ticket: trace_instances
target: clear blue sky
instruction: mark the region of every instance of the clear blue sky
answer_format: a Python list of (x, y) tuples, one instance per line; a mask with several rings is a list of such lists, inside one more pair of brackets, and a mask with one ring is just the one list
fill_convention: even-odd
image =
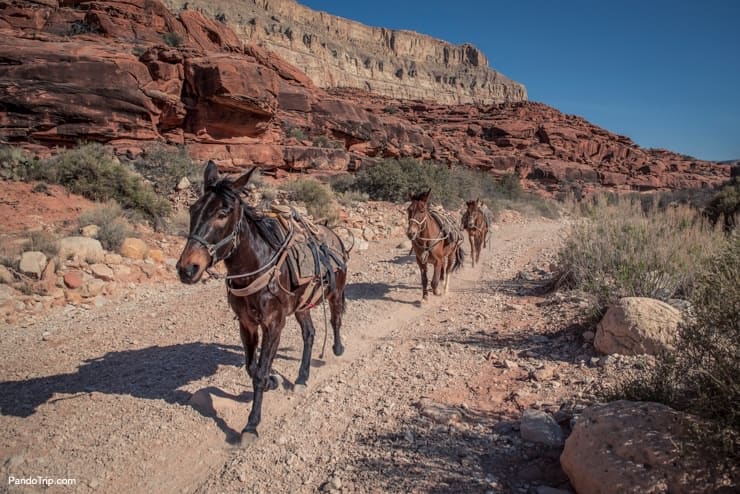
[(628, 136), (643, 147), (660, 147), (710, 160), (740, 159), (740, 0), (592, 0), (408, 0), (297, 0), (309, 7), (376, 26), (417, 31), (458, 44), (470, 41), (487, 55), (492, 67), (527, 86), (530, 100), (546, 103), (566, 113), (577, 114), (611, 131)]

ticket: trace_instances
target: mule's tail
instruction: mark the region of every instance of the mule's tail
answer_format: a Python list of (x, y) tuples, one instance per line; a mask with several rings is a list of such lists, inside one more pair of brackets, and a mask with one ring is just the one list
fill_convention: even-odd
[(461, 244), (459, 244), (455, 254), (456, 258), (451, 270), (453, 272), (457, 271), (459, 268), (463, 266), (464, 262), (465, 254)]

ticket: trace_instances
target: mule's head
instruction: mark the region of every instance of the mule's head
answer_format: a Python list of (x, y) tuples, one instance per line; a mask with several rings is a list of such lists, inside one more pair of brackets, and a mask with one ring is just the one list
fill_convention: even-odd
[(217, 166), (213, 161), (209, 161), (204, 172), (203, 193), (190, 208), (190, 227), (188, 239), (176, 266), (181, 281), (190, 284), (198, 282), (205, 270), (217, 262), (229, 256), (234, 248), (238, 239), (242, 209), (239, 193), (247, 184), (255, 168), (253, 168), (234, 181), (219, 176)]
[(476, 213), (479, 209), (480, 205), (480, 200), (473, 200), (469, 201), (466, 201), (466, 212), (464, 215), (466, 222), (463, 226), (467, 229), (471, 229), (475, 228), (476, 224)]
[(408, 220), (407, 235), (410, 240), (415, 240), (424, 229), (428, 211), (428, 199), (432, 189), (427, 189), (429, 190), (417, 193), (409, 192), (408, 196), (411, 203), (408, 208)]

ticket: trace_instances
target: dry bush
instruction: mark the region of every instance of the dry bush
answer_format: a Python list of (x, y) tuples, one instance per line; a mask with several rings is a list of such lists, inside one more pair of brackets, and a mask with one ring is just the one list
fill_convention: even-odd
[(287, 184), (286, 189), (290, 194), (292, 200), (303, 202), (309, 214), (318, 220), (323, 219), (333, 223), (338, 219), (338, 213), (333, 193), (329, 187), (315, 180), (309, 179), (299, 179)]
[(99, 228), (97, 237), (103, 247), (108, 250), (113, 251), (118, 251), (126, 238), (134, 235), (134, 231), (123, 210), (119, 204), (114, 201), (109, 201), (94, 208), (84, 212), (80, 216), (78, 220), (81, 227), (89, 225), (97, 225)]
[(692, 317), (680, 328), (675, 351), (661, 355), (655, 366), (624, 380), (608, 390), (604, 396), (607, 400), (624, 399), (639, 401), (657, 401), (708, 420), (707, 425), (693, 430), (688, 445), (719, 456), (719, 460), (736, 461), (740, 455), (740, 383), (737, 378), (740, 367), (740, 248), (740, 236), (734, 235), (720, 251), (701, 264), (691, 297)]
[(586, 215), (575, 224), (559, 254), (559, 265), (561, 272), (561, 282), (572, 288), (578, 288), (596, 295), (600, 310), (621, 297), (640, 296), (667, 300), (673, 298), (688, 298), (701, 269), (701, 262), (725, 246), (727, 240), (720, 230), (709, 225), (698, 211), (688, 206), (680, 205), (663, 210), (653, 207), (645, 213), (640, 202), (627, 199), (607, 199), (602, 197), (583, 207)]
[(49, 257), (57, 255), (59, 251), (58, 240), (57, 236), (50, 232), (41, 230), (29, 232), (29, 240), (24, 244), (22, 249), (24, 252), (31, 251), (41, 251)]
[(168, 217), (165, 223), (165, 230), (168, 234), (186, 237), (189, 235), (190, 225), (190, 215), (188, 210), (183, 209)]

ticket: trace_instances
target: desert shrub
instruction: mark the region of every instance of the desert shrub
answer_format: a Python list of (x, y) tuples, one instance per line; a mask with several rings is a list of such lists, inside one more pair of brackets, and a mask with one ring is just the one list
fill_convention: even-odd
[(174, 47), (178, 47), (182, 44), (183, 40), (179, 34), (175, 32), (166, 32), (162, 37), (164, 42), (169, 46)]
[(301, 141), (305, 140), (307, 136), (303, 129), (302, 129), (298, 127), (295, 127), (290, 129), (288, 133), (289, 137), (291, 137)]
[(392, 115), (397, 113), (399, 109), (398, 108), (398, 107), (391, 105), (390, 105), (383, 108), (383, 112)]
[(120, 205), (113, 200), (86, 211), (81, 214), (78, 220), (81, 227), (89, 225), (97, 225), (99, 228), (97, 237), (103, 247), (108, 250), (115, 251), (119, 250), (125, 238), (135, 235), (134, 234), (132, 227)]
[(56, 255), (59, 250), (57, 237), (52, 233), (47, 231), (39, 230), (30, 232), (29, 239), (23, 246), (23, 251), (39, 251), (45, 253), (47, 256), (52, 257)]
[(65, 151), (30, 167), (26, 179), (43, 181), (60, 184), (70, 191), (96, 201), (116, 200), (122, 207), (142, 214), (147, 219), (156, 221), (168, 213), (170, 206), (168, 201), (154, 192), (151, 187), (144, 183), (141, 177), (122, 164), (106, 148), (99, 144), (84, 144), (76, 148)]
[(620, 382), (606, 391), (605, 398), (641, 401), (657, 401), (709, 420), (711, 425), (693, 431), (692, 441), (708, 450), (736, 457), (740, 456), (740, 383), (736, 377), (740, 366), (740, 283), (740, 236), (734, 235), (720, 251), (703, 262), (691, 296), (692, 316), (680, 329), (674, 352), (661, 355), (655, 366)]
[(309, 179), (300, 179), (287, 184), (286, 189), (290, 194), (292, 199), (296, 201), (303, 202), (309, 214), (318, 219), (321, 218), (332, 220), (336, 220), (336, 210), (334, 203), (334, 198), (331, 190), (325, 185), (317, 181)]
[(344, 206), (350, 206), (356, 203), (367, 202), (369, 198), (368, 194), (361, 192), (349, 190), (350, 191), (336, 193), (336, 198), (339, 203)]
[(432, 188), (432, 200), (450, 208), (460, 207), (467, 199), (480, 198), (490, 202), (501, 199), (516, 200), (526, 200), (544, 204), (544, 200), (539, 199), (522, 192), (518, 179), (515, 175), (506, 175), (500, 182), (490, 173), (459, 166), (451, 167), (442, 164), (430, 162), (421, 162), (411, 159), (383, 160), (372, 166), (368, 166), (356, 174), (339, 176), (332, 179), (332, 188), (338, 192), (356, 191), (366, 193), (370, 199), (397, 202), (407, 201), (408, 191), (420, 191), (428, 188)]
[(732, 182), (726, 185), (713, 195), (713, 197), (708, 201), (704, 210), (705, 214), (714, 225), (722, 220), (724, 229), (729, 232), (737, 226), (738, 216), (740, 216), (740, 181), (736, 176)]
[(584, 209), (586, 216), (575, 224), (559, 253), (559, 267), (561, 271), (561, 281), (571, 287), (581, 289), (596, 295), (600, 310), (619, 298), (627, 296), (641, 296), (665, 300), (677, 297), (686, 297), (690, 294), (700, 269), (701, 261), (723, 247), (726, 242), (724, 235), (703, 221), (698, 211), (687, 206), (677, 206), (662, 210), (655, 208), (645, 214), (639, 201), (624, 199), (611, 202), (602, 197)]
[(181, 210), (168, 217), (165, 223), (165, 231), (170, 234), (185, 237), (189, 236), (190, 222), (190, 216), (188, 210)]
[(97, 29), (93, 26), (89, 24), (86, 20), (77, 20), (72, 23), (69, 28), (68, 33), (69, 36), (74, 36), (82, 34), (90, 34), (97, 33)]
[(0, 178), (7, 180), (25, 180), (34, 160), (22, 149), (18, 147), (4, 145), (0, 147)]
[(312, 144), (316, 147), (326, 148), (330, 147), (330, 141), (328, 137), (324, 135), (321, 135), (314, 138)]
[(199, 185), (202, 181), (202, 166), (191, 158), (183, 146), (169, 146), (158, 143), (147, 147), (142, 154), (133, 160), (133, 167), (148, 180), (152, 182), (156, 191), (165, 193), (173, 190), (182, 177), (186, 177), (192, 184)]

